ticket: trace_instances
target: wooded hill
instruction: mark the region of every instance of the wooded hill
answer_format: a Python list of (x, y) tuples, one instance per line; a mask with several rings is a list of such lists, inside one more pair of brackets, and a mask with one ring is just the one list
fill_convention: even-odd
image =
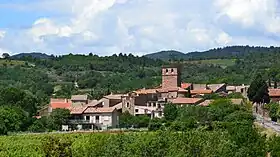
[[(155, 60), (144, 56), (140, 57), (123, 54), (101, 57), (93, 54), (85, 55), (75, 55), (71, 54), (57, 57), (43, 58), (39, 58), (32, 56), (25, 55), (16, 59), (4, 59), (0, 60), (0, 87), (15, 87), (26, 90), (32, 93), (36, 96), (40, 98), (41, 102), (46, 103), (49, 97), (69, 97), (73, 94), (88, 94), (93, 98), (100, 98), (102, 95), (112, 93), (122, 93), (146, 87), (147, 88), (159, 85), (161, 81), (161, 66), (175, 63), (182, 64), (182, 81), (196, 83), (210, 83), (249, 84), (257, 72), (261, 72), (266, 79), (271, 78), (276, 81), (280, 79), (278, 67), (280, 66), (280, 53), (279, 48), (248, 47), (244, 46), (229, 47), (210, 50), (206, 52), (196, 53), (190, 53), (194, 56), (203, 56), (198, 60), (191, 59), (179, 60), (175, 59), (167, 61), (165, 60)], [(77, 82), (78, 87), (75, 88), (75, 82)], [(220, 58), (218, 54), (224, 54)], [(240, 54), (235, 56), (231, 54)], [(202, 59), (205, 58), (212, 58), (210, 59)]]
[(194, 52), (188, 52), (186, 53), (173, 50), (163, 51), (158, 52), (145, 55), (146, 57), (154, 59), (169, 60), (195, 60), (216, 59), (231, 59), (242, 58), (255, 54), (267, 53), (276, 52), (280, 52), (280, 48), (278, 47), (260, 47), (240, 46), (227, 46), (229, 47), (220, 48), (216, 48), (205, 51), (199, 52), (198, 51)]

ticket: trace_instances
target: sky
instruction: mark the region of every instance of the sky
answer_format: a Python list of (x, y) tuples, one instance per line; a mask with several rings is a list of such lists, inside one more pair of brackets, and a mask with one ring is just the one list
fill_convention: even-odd
[(165, 50), (176, 50), (184, 52), (201, 51), (213, 48), (234, 45), (269, 46), (280, 46), (280, 9), (279, 0), (0, 0), (0, 54), (7, 52), (11, 54), (15, 54), (25, 52), (40, 52), (58, 55), (71, 53), (78, 54), (87, 54), (90, 52), (101, 56), (110, 55), (117, 53), (131, 53), (135, 55), (140, 55)]

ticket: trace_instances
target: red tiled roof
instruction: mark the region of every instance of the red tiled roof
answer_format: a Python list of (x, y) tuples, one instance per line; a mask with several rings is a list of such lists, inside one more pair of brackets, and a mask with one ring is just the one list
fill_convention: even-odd
[(71, 107), (71, 103), (67, 102), (51, 102), (51, 104), (50, 104), (52, 109), (62, 108), (66, 108), (66, 109)]
[(168, 92), (177, 91), (180, 89), (177, 87), (171, 87), (169, 88), (162, 88), (157, 90), (157, 91), (162, 92)]
[(193, 84), (191, 83), (181, 83), (181, 88), (187, 89), (188, 88)]
[(89, 106), (85, 106), (83, 107), (72, 107), (69, 109), (71, 114), (82, 114), (88, 107)]
[(136, 91), (135, 92), (135, 93), (140, 94), (156, 94), (157, 89), (140, 89)]
[(204, 99), (201, 98), (177, 98), (170, 101), (174, 104), (195, 104), (201, 101), (202, 100)]
[(68, 102), (71, 100), (60, 98), (51, 98), (50, 101), (52, 103), (63, 103)]
[(198, 89), (196, 90), (191, 90), (191, 94), (210, 94), (214, 91), (211, 90), (203, 89)]
[(269, 96), (272, 97), (276, 97), (280, 96), (280, 89), (269, 89)]
[(116, 109), (114, 107), (104, 108), (90, 107), (89, 107), (83, 112), (86, 113), (110, 113), (114, 111)]

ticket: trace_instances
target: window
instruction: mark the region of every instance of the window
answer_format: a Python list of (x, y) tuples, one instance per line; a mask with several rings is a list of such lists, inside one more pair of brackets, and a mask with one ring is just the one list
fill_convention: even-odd
[(148, 103), (148, 107), (151, 107), (151, 103)]
[(137, 109), (135, 109), (135, 112), (138, 113), (140, 111)]
[(166, 74), (168, 71), (168, 69), (166, 69)]
[(94, 117), (96, 118), (96, 121), (99, 121), (99, 116)]
[(90, 120), (90, 116), (86, 116), (86, 120), (89, 121)]
[(129, 102), (127, 102), (126, 105), (127, 108), (131, 107), (130, 106)]
[(109, 120), (109, 116), (104, 116), (104, 121), (108, 121)]
[(162, 111), (159, 111), (159, 115), (161, 118), (162, 114)]
[(172, 68), (171, 70), (172, 74), (174, 71)]
[(156, 103), (153, 103), (153, 107), (156, 107)]

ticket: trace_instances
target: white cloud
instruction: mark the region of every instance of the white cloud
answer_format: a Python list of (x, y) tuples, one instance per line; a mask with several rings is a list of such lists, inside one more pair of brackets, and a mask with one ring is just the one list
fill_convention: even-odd
[[(29, 29), (15, 30), (9, 29), (4, 34), (0, 42), (0, 46), (15, 52), (42, 51), (46, 53), (84, 53), (93, 52), (103, 55), (122, 52), (134, 52), (140, 54), (167, 49), (174, 49), (184, 51), (205, 50), (209, 48), (234, 44), (250, 43), (251, 44), (279, 44), (273, 40), (264, 35), (280, 36), (280, 17), (277, 16), (277, 0), (195, 0), (103, 0), (43, 0), (30, 2), (21, 7), (24, 11), (30, 9), (34, 11), (38, 10), (43, 11), (48, 15), (49, 11), (56, 13), (55, 16), (51, 16), (41, 17), (33, 22)], [(243, 28), (264, 33), (252, 37), (245, 32)], [(231, 26), (235, 24), (229, 31), (227, 26)], [(244, 33), (235, 33), (242, 31)], [(258, 39), (258, 41), (252, 40), (253, 39)]]
[(0, 29), (0, 40), (5, 37), (6, 31), (1, 31)]
[(278, 4), (278, 0), (216, 0), (215, 2), (215, 6), (219, 8), (221, 12), (220, 13), (219, 15), (221, 16), (225, 15), (231, 19), (232, 21), (240, 23), (245, 27), (263, 27), (265, 31), (267, 31), (271, 33), (280, 33), (280, 27), (279, 29), (280, 20), (280, 16), (278, 15), (279, 11), (277, 10)]

